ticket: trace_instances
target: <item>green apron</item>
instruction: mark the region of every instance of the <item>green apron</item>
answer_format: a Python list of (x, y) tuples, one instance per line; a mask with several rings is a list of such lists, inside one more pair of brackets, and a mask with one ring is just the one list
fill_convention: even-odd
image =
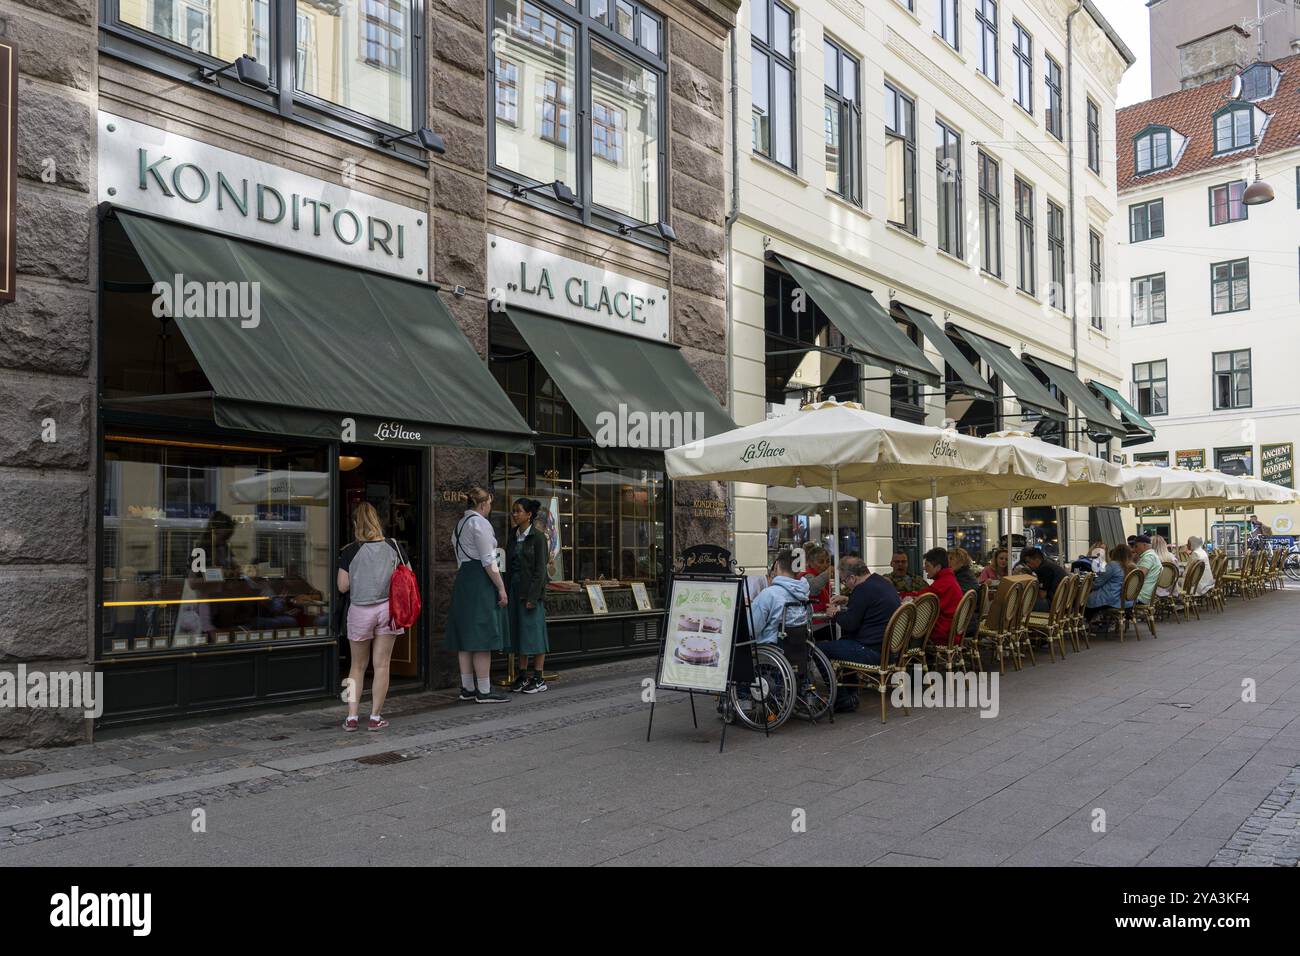
[(500, 651), (505, 647), (508, 637), (507, 609), (498, 607), (496, 588), (480, 560), (472, 559), (460, 562), (453, 586), (444, 642), (446, 650), (471, 652)]
[(544, 603), (539, 601), (531, 611), (526, 606), (526, 599), (522, 592), (519, 570), (523, 543), (516, 539), (514, 543), (508, 580), (509, 612), (509, 645), (512, 652), (519, 655), (530, 656), (549, 653), (546, 625)]

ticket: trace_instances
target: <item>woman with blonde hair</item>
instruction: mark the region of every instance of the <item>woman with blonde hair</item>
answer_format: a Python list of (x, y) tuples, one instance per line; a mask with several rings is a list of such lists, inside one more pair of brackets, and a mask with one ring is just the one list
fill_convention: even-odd
[[(1152, 547), (1160, 561), (1162, 565), (1168, 563), (1178, 566), (1179, 562), (1177, 556), (1169, 546), (1166, 539), (1162, 536), (1157, 534), (1152, 536)], [(1179, 589), (1177, 580), (1172, 588), (1163, 588), (1157, 587), (1156, 594), (1161, 597), (1168, 597), (1178, 593)]]
[(452, 542), (458, 568), (452, 590), (444, 646), (458, 653), (461, 684), (459, 700), (486, 704), (508, 701), (509, 696), (492, 691), (490, 683), (491, 652), (502, 650), (507, 644), (509, 629), (506, 610), (509, 603), (507, 589), (496, 564), (497, 540), (488, 516), (492, 506), (492, 494), (476, 485), (466, 493), (466, 510), (453, 529)]
[(354, 541), (344, 548), (340, 556), (337, 583), (339, 592), (349, 595), (350, 601), (346, 619), (351, 663), (349, 676), (348, 715), (343, 727), (347, 731), (358, 730), (360, 697), (368, 664), (373, 666), (372, 701), (368, 730), (377, 731), (389, 726), (382, 713), (390, 681), (390, 660), (396, 638), (401, 632), (390, 624), (389, 591), (392, 575), (402, 557), (396, 544), (385, 539), (384, 531), (376, 509), (368, 502), (362, 501), (353, 514)]

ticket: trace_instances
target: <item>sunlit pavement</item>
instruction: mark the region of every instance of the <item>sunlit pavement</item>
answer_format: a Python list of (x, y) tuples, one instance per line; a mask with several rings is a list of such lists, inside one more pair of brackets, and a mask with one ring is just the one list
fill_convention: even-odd
[(977, 709), (894, 709), (883, 726), (873, 697), (857, 712), (814, 726), (792, 721), (769, 738), (732, 727), (722, 754), (712, 700), (697, 700), (701, 729), (693, 729), (685, 695), (661, 692), (650, 742), (641, 680), (654, 670), (651, 661), (628, 662), (571, 674), (546, 693), (493, 706), (447, 705), (437, 694), (399, 698), (383, 734), (341, 733), (342, 706), (117, 736), (90, 747), (4, 756), (44, 764), (37, 774), (0, 780), (0, 864), (720, 864), (1295, 865), (1300, 854), (1300, 587), (1248, 601), (1231, 600), (1227, 613), (1188, 623), (1161, 623), (1158, 640), (1095, 641), (1091, 650), (1008, 674), (1000, 681), (997, 718), (981, 718)]

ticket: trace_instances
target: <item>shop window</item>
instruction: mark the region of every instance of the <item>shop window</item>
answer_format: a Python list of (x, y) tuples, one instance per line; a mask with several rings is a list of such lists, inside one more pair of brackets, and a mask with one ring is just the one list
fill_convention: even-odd
[(766, 377), (766, 395), (768, 404), (773, 407), (792, 406), (796, 408), (805, 402), (832, 399), (840, 401), (860, 401), (860, 368), (848, 355), (845, 340), (826, 315), (789, 275), (774, 268), (765, 271)]
[(575, 6), (542, 0), (494, 0), (490, 42), (497, 111), (490, 132), (491, 165), (496, 184), (502, 188), (560, 181), (573, 191), (581, 208), (573, 213), (588, 222), (612, 227), (624, 223), (657, 222), (661, 219), (664, 165), (662, 23), (657, 15), (626, 1), (589, 0), (585, 17)]
[(1214, 453), (1214, 460), (1215, 468), (1230, 475), (1242, 477), (1253, 477), (1254, 473), (1253, 460), (1253, 446), (1242, 446), (1229, 448), (1215, 448)]

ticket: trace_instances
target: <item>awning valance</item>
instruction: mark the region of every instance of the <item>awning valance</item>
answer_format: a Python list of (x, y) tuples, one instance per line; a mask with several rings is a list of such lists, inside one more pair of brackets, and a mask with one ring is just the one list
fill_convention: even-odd
[(956, 332), (993, 370), (1014, 395), (1021, 405), (1039, 414), (1062, 421), (1068, 420), (1068, 412), (1038, 381), (1024, 364), (1017, 359), (1008, 347), (962, 328), (949, 324), (948, 329)]
[(1115, 389), (1098, 381), (1090, 379), (1088, 383), (1095, 393), (1112, 403), (1119, 411), (1128, 426), (1125, 437), (1122, 442), (1123, 447), (1147, 443), (1155, 439), (1156, 428), (1143, 416)]
[(249, 282), (248, 301), (256, 289), (256, 315), (247, 319), (196, 314), (184, 308), (172, 317), (212, 386), (214, 419), (219, 426), (325, 439), (404, 445), (447, 445), (529, 453), (532, 432), (469, 343), (431, 285), (394, 278), (117, 210), (115, 214), (154, 283), (198, 283), (208, 289)]
[(828, 318), (854, 351), (861, 353), (867, 363), (924, 383), (932, 387), (940, 387), (943, 377), (926, 358), (922, 350), (899, 329), (895, 321), (869, 290), (839, 279), (778, 254), (773, 254), (773, 259), (784, 268)]
[(1112, 416), (1106, 408), (1077, 376), (1070, 370), (1037, 357), (1025, 354), (1024, 360), (1039, 369), (1048, 379), (1054, 385), (1073, 402), (1079, 412), (1093, 428), (1122, 439), (1126, 432), (1123, 424)]
[(956, 390), (978, 398), (995, 398), (996, 394), (958, 347), (929, 314), (895, 300), (891, 304), (892, 314), (897, 318), (910, 322), (918, 328), (923, 336), (937, 349), (958, 378), (949, 384)]

